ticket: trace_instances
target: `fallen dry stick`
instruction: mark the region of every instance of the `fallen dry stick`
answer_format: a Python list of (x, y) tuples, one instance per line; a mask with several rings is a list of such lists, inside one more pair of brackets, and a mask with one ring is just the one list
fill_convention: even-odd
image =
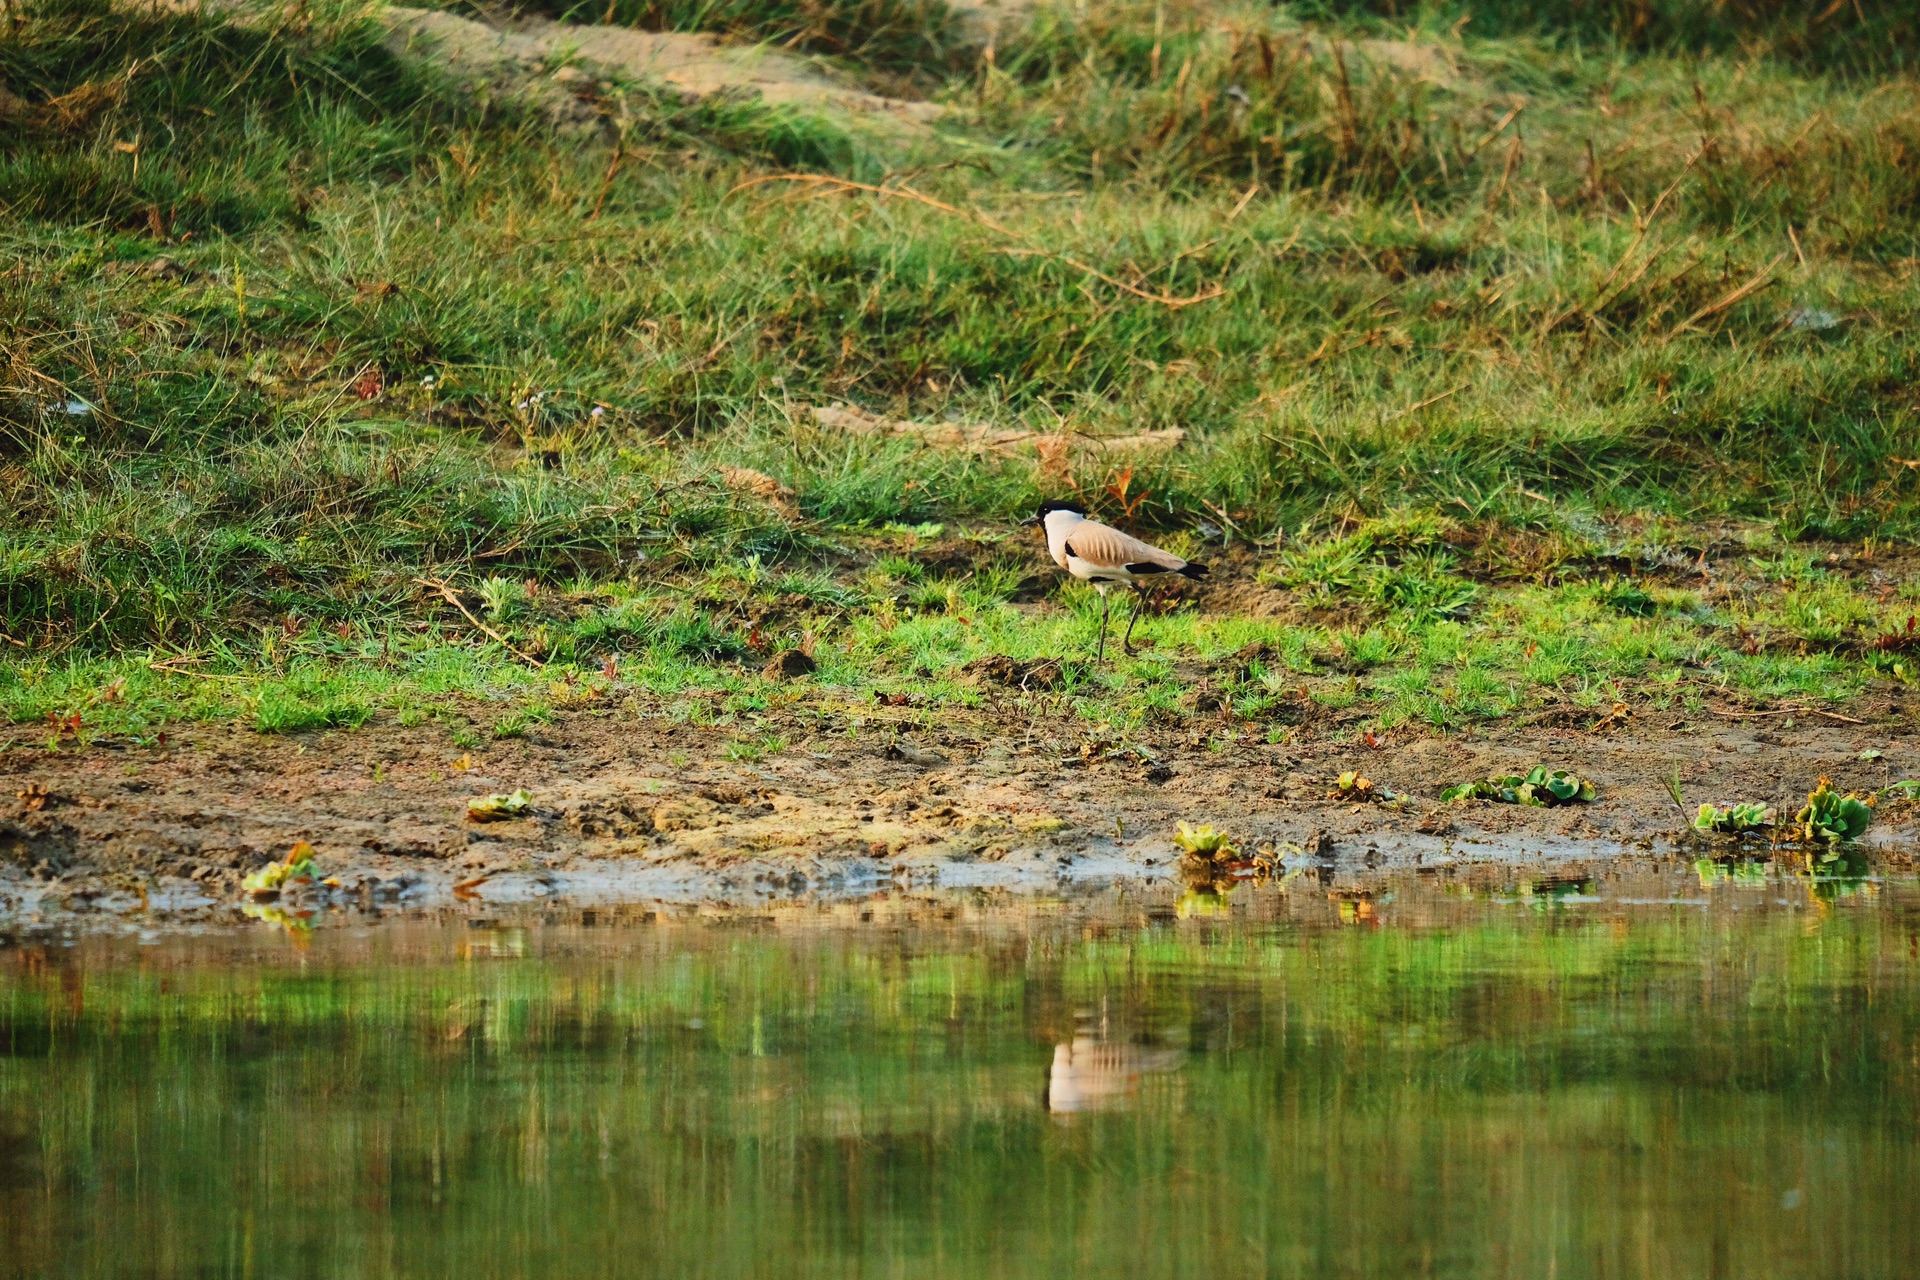
[(422, 578), (414, 578), (417, 584), (431, 588), (456, 607), (472, 625), (500, 644), (515, 656), (537, 670), (544, 669), (544, 664), (520, 650), (499, 633), (482, 622), (463, 604), (454, 588), (442, 581)]
[(1780, 253), (1750, 280), (1697, 311), (1686, 320), (1669, 332), (1668, 339), (1674, 337), (1700, 321), (1722, 313), (1767, 285), (1774, 270), (1787, 255)]
[(1041, 452), (1077, 445), (1105, 452), (1154, 452), (1172, 450), (1184, 440), (1185, 430), (1173, 427), (1116, 437), (1101, 437), (1061, 432), (1042, 432), (1019, 428), (997, 428), (983, 424), (921, 423), (883, 417), (852, 406), (815, 406), (811, 412), (817, 426), (858, 435), (914, 438), (929, 447), (996, 453), (1006, 457), (1017, 446), (1027, 446)]

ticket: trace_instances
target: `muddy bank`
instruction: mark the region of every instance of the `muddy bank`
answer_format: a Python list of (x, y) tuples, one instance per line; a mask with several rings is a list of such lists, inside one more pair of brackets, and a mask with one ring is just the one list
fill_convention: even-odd
[[(314, 847), (329, 901), (362, 904), (444, 901), (688, 902), (865, 894), (887, 886), (1035, 889), (1118, 879), (1171, 881), (1180, 869), (1171, 836), (1180, 820), (1227, 828), (1245, 850), (1278, 849), (1332, 877), (1489, 865), (1597, 863), (1667, 851), (1683, 823), (1664, 782), (1677, 767), (1689, 801), (1765, 800), (1790, 811), (1819, 776), (1862, 790), (1920, 774), (1920, 737), (1905, 727), (1746, 721), (1606, 734), (1532, 727), (1453, 737), (1406, 735), (1372, 745), (1310, 740), (1277, 745), (1190, 728), (1121, 748), (1087, 736), (1086, 725), (997, 702), (980, 710), (944, 710), (933, 725), (912, 708), (795, 709), (760, 727), (766, 755), (744, 759), (739, 728), (700, 727), (629, 708), (568, 716), (482, 750), (461, 750), (436, 726), (279, 737), (225, 725), (191, 726), (158, 745), (10, 746), (0, 757), (0, 911), (15, 914), (141, 903), (166, 912), (223, 909), (242, 900), (241, 879), (302, 840)], [(1597, 803), (1552, 809), (1438, 801), (1443, 785), (1538, 764), (1575, 769), (1600, 789)], [(1869, 842), (1897, 854), (1914, 833), (1920, 805), (1883, 804)], [(1401, 797), (1390, 803), (1352, 803), (1333, 796), (1334, 778), (1352, 768)], [(470, 800), (525, 789), (533, 802), (520, 818), (472, 822)]]

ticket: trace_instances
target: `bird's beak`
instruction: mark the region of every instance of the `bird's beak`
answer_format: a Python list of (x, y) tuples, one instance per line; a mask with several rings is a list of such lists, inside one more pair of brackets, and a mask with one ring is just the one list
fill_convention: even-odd
[(1019, 523), (1021, 528), (1030, 528), (1042, 526), (1043, 521), (1038, 515), (1034, 515), (1023, 520)]

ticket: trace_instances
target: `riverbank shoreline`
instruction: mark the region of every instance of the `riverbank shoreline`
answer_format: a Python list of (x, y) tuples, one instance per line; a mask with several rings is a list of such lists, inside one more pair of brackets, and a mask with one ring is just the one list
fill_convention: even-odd
[[(1084, 723), (991, 706), (889, 721), (884, 707), (794, 711), (786, 745), (755, 759), (729, 753), (731, 733), (629, 709), (561, 716), (521, 738), (463, 751), (432, 726), (270, 736), (223, 724), (192, 726), (164, 742), (0, 751), (0, 912), (14, 917), (135, 911), (212, 919), (281, 900), (248, 892), (241, 881), (303, 842), (313, 849), (318, 884), (286, 891), (288, 911), (559, 901), (586, 908), (655, 901), (687, 906), (862, 897), (909, 889), (1044, 893), (1118, 883), (1173, 887), (1205, 880), (1172, 842), (1180, 822), (1218, 827), (1267, 875), (1309, 872), (1330, 886), (1357, 887), (1384, 876), (1491, 868), (1577, 872), (1630, 859), (1730, 857), (1737, 847), (1692, 836), (1668, 789), (1677, 780), (1687, 805), (1764, 802), (1789, 815), (1822, 776), (1841, 790), (1875, 791), (1920, 770), (1920, 740), (1904, 728), (1772, 719), (1626, 728), (1611, 734), (1536, 728), (1267, 742), (1222, 725), (1116, 745), (1088, 736)], [(1598, 789), (1595, 802), (1551, 808), (1439, 800), (1446, 785), (1541, 766), (1570, 769)], [(1905, 860), (1919, 814), (1911, 802), (1884, 800), (1865, 844), (1880, 859)], [(470, 803), (525, 791), (519, 817), (478, 822)], [(1357, 801), (1337, 783), (1349, 771), (1371, 780), (1376, 799)], [(1767, 858), (1764, 840), (1744, 852)]]

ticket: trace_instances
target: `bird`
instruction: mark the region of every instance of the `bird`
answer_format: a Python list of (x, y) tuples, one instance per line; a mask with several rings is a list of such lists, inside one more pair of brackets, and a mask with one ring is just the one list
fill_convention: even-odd
[[(1092, 584), (1102, 597), (1102, 619), (1096, 662), (1103, 661), (1109, 611), (1108, 590), (1115, 585), (1132, 586), (1137, 594), (1144, 593), (1145, 584), (1162, 575), (1173, 574), (1196, 580), (1208, 573), (1207, 565), (1191, 562), (1088, 517), (1084, 508), (1073, 502), (1048, 500), (1023, 525), (1045, 529), (1050, 556), (1073, 577)], [(1130, 634), (1141, 610), (1137, 601), (1123, 639), (1123, 651), (1131, 655)]]

